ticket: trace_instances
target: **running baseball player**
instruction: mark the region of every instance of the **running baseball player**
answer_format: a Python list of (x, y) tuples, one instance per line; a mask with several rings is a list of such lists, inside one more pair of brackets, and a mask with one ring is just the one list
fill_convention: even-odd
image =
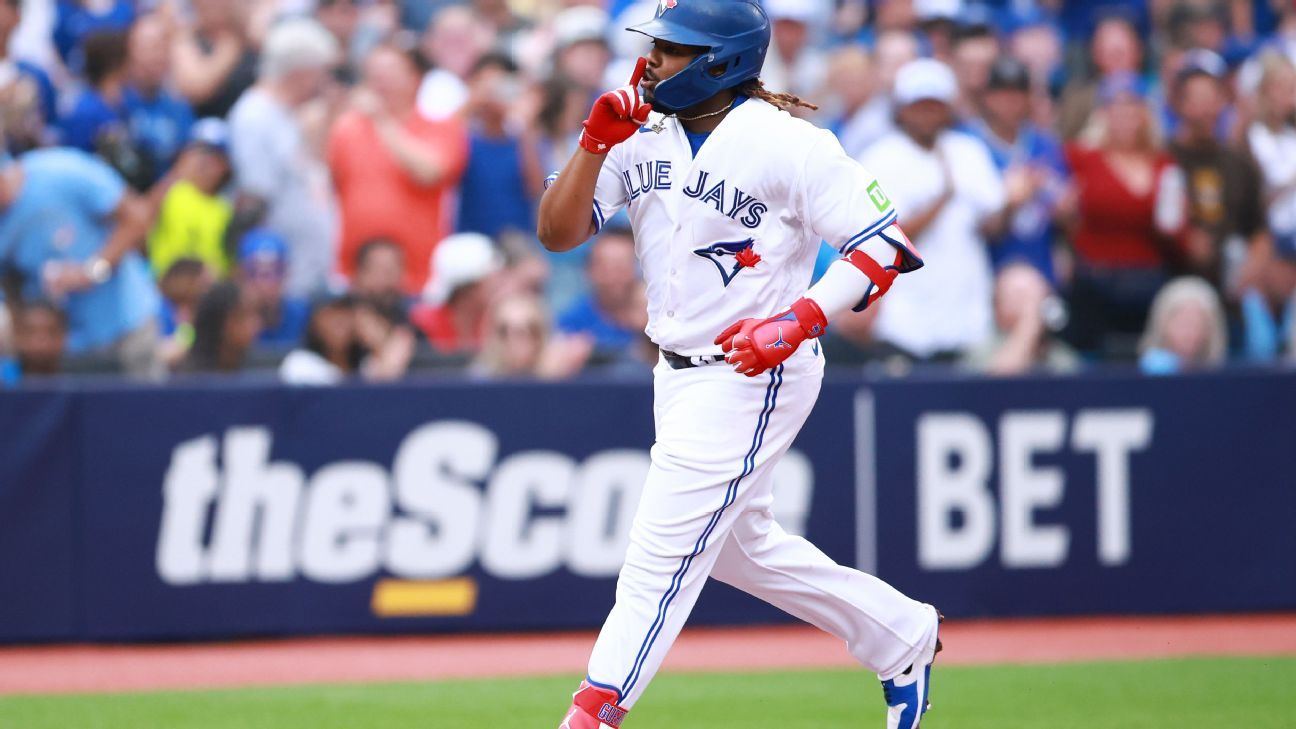
[[(550, 251), (569, 251), (597, 233), (608, 218), (627, 208), (647, 289), (650, 337), (662, 350), (655, 372), (655, 445), (611, 611), (595, 644), (588, 670), (559, 729), (618, 727), (650, 682), (685, 622), (708, 576), (737, 587), (844, 640), (851, 655), (883, 681), (890, 729), (916, 729), (926, 709), (930, 668), (938, 649), (939, 613), (870, 575), (837, 564), (806, 540), (786, 533), (772, 517), (772, 473), (811, 411), (820, 389), (824, 360), (817, 341), (834, 315), (861, 310), (885, 294), (898, 276), (923, 264), (896, 222), (897, 213), (877, 181), (845, 153), (833, 135), (787, 114), (786, 107), (809, 105), (794, 96), (768, 92), (758, 77), (770, 39), (770, 24), (758, 0), (661, 0), (654, 20), (629, 29), (654, 39), (650, 55), (639, 61), (629, 84), (598, 97), (585, 123), (578, 150), (550, 183), (540, 205), (538, 235)], [(842, 255), (807, 292), (821, 238), (836, 246)]]

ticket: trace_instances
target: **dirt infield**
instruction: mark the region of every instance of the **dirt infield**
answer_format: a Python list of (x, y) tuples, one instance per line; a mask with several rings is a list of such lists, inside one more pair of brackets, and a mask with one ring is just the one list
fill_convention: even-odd
[[(594, 636), (591, 632), (552, 634), (374, 638), (325, 638), (160, 646), (64, 646), (0, 648), (0, 694), (110, 692), (336, 682), (360, 682), (582, 673)], [(1204, 655), (1296, 655), (1296, 613), (1266, 615), (1152, 618), (1091, 618), (1038, 620), (948, 621), (941, 631), (947, 649), (940, 659), (948, 664), (1031, 663)], [(671, 670), (747, 670), (847, 666), (853, 665), (837, 640), (806, 626), (685, 630), (665, 665)]]

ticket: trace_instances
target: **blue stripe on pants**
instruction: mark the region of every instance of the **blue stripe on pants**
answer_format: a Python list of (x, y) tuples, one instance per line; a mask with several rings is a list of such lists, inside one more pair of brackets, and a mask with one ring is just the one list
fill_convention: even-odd
[(690, 554), (684, 558), (672, 579), (670, 586), (659, 603), (658, 613), (643, 642), (630, 672), (623, 683), (621, 694), (622, 699), (626, 698), (637, 682), (644, 663), (656, 639), (664, 625), (666, 612), (682, 586), (682, 581), (694, 558), (704, 550), (708, 539), (725, 510), (736, 498), (738, 487), (742, 480), (754, 470), (756, 454), (763, 443), (765, 431), (776, 405), (778, 388), (781, 384), (784, 367), (782, 363), (770, 372), (770, 382), (767, 388), (764, 403), (749, 450), (744, 459), (743, 468), (739, 476), (729, 483), (724, 501), (720, 508), (713, 514)]

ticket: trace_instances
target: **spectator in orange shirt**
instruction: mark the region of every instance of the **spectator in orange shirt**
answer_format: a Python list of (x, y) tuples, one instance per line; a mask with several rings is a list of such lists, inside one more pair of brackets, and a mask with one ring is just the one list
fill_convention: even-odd
[(363, 66), (363, 84), (353, 93), (352, 108), (339, 118), (329, 138), (328, 159), (340, 202), (342, 231), (338, 265), (343, 274), (351, 277), (359, 248), (367, 241), (380, 237), (395, 242), (404, 252), (408, 266), (402, 288), (410, 294), (420, 291), (429, 277), (428, 263), (435, 244), (448, 233), (445, 193), (456, 187), (465, 166), (468, 146), (466, 129), (460, 119), (428, 120), (415, 110), (421, 71), (413, 57), (397, 47), (381, 44), (370, 53)]

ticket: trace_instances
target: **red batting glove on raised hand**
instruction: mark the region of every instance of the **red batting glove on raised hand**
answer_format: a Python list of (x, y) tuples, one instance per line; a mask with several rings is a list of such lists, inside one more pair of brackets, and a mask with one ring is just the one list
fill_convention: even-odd
[(803, 297), (793, 304), (790, 309), (767, 319), (743, 319), (733, 324), (721, 333), (715, 340), (736, 372), (752, 377), (762, 374), (789, 358), (803, 341), (820, 336), (826, 331), (827, 321), (822, 309), (813, 300)]
[(613, 146), (626, 140), (647, 122), (651, 106), (641, 101), (638, 87), (648, 60), (640, 57), (628, 85), (603, 94), (595, 101), (588, 118), (583, 123), (584, 130), (579, 139), (579, 146), (594, 154), (606, 154)]

